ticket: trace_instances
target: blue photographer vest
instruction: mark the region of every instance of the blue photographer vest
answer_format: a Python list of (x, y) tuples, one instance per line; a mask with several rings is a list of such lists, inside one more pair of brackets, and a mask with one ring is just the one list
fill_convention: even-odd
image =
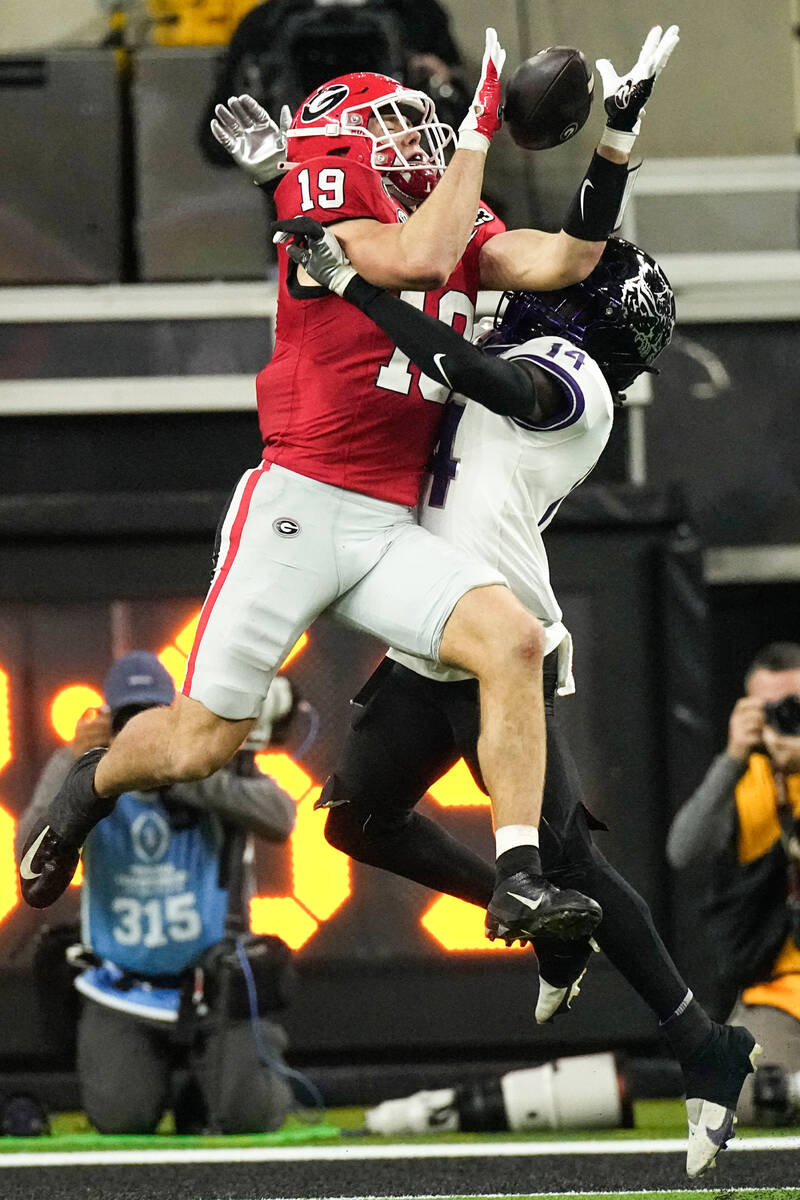
[(139, 977), (178, 976), (208, 947), (223, 937), (228, 893), (217, 885), (223, 837), (221, 826), (214, 817), (202, 812), (194, 825), (179, 831), (171, 830), (168, 813), (157, 792), (132, 792), (121, 795), (112, 814), (95, 827), (84, 846), (84, 877), (81, 900), (82, 942), (104, 961), (104, 966), (89, 969), (75, 982), (79, 990), (102, 1003), (166, 1020), (176, 1019), (178, 988), (155, 986), (163, 981), (146, 982), (144, 988), (116, 987), (121, 972)]

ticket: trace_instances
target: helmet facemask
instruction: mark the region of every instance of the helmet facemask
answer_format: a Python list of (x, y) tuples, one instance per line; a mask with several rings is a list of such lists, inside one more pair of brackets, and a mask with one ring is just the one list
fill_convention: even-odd
[[(435, 187), (446, 167), (445, 149), (455, 142), (455, 134), (451, 128), (438, 122), (433, 102), (423, 92), (408, 92), (371, 106), (370, 119), (374, 119), (380, 127), (380, 133), (373, 135), (372, 165), (387, 176), (388, 181), (403, 199), (415, 204), (421, 202)], [(399, 143), (410, 133), (418, 133), (419, 140), (412, 150), (404, 152)]]

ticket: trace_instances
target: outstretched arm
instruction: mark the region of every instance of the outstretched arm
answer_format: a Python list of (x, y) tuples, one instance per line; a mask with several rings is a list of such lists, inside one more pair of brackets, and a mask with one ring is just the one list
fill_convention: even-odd
[(346, 257), (332, 230), (309, 218), (297, 218), (274, 224), (276, 242), (286, 242), (289, 255), (317, 281), (358, 308), (374, 321), (425, 375), (499, 414), (537, 423), (545, 422), (564, 408), (564, 394), (552, 377), (532, 364), (525, 366), (486, 354), (448, 326), (362, 278)]
[(598, 263), (609, 235), (620, 223), (634, 175), (627, 165), (653, 86), (679, 41), (679, 27), (672, 25), (664, 33), (659, 25), (651, 28), (635, 64), (627, 74), (619, 77), (610, 62), (602, 58), (595, 64), (602, 80), (607, 123), (592, 161), (570, 205), (561, 230), (557, 234), (529, 229), (510, 230), (487, 240), (480, 252), (481, 285), (486, 288), (505, 289), (554, 290), (583, 280)]

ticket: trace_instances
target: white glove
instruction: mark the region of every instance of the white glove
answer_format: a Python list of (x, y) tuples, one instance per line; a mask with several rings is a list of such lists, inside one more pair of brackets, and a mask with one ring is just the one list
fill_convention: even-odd
[(603, 83), (604, 105), (607, 115), (607, 125), (599, 143), (629, 153), (641, 126), (641, 118), (645, 112), (644, 106), (650, 96), (655, 81), (668, 61), (679, 40), (679, 27), (673, 24), (662, 34), (662, 27), (657, 25), (649, 31), (634, 67), (625, 75), (619, 76), (608, 58), (597, 60), (595, 65)]
[(490, 27), (486, 29), (485, 49), (482, 63), (481, 76), (470, 107), (459, 128), (457, 147), (487, 153), (492, 138), (501, 126), (501, 100), (500, 75), (507, 55), (499, 43), (496, 30)]
[(245, 94), (229, 99), (228, 106), (218, 104), (215, 108), (216, 118), (209, 123), (214, 137), (231, 155), (235, 161), (259, 184), (273, 179), (286, 171), (287, 145), (286, 133), (292, 121), (290, 108), (286, 104), (281, 109), (280, 124), (276, 125), (267, 112), (251, 95)]
[(303, 267), (316, 282), (341, 296), (350, 281), (357, 273), (332, 231), (310, 217), (299, 217), (273, 223), (273, 242), (277, 244), (288, 243), (287, 252), (292, 260)]

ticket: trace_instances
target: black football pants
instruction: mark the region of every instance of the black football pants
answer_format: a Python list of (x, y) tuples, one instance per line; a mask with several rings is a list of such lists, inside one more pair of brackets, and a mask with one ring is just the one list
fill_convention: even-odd
[[(361, 862), (393, 872), (435, 890), (486, 907), (495, 886), (494, 867), (414, 808), (429, 787), (463, 756), (479, 786), (483, 786), (476, 755), (479, 726), (478, 684), (473, 680), (440, 684), (385, 659), (357, 698), (351, 726), (337, 769), (326, 784), (320, 801), (330, 805), (325, 832), (329, 843)], [(601, 949), (661, 1020), (668, 1018), (688, 991), (656, 930), (647, 904), (605, 859), (593, 843), (589, 828), (606, 828), (586, 811), (577, 767), (553, 714), (556, 674), (555, 653), (546, 658), (544, 676), (547, 738), (547, 761), (540, 835), (542, 868), (557, 886), (573, 887), (598, 901), (605, 915), (594, 936)], [(544, 965), (547, 947), (536, 948)]]

